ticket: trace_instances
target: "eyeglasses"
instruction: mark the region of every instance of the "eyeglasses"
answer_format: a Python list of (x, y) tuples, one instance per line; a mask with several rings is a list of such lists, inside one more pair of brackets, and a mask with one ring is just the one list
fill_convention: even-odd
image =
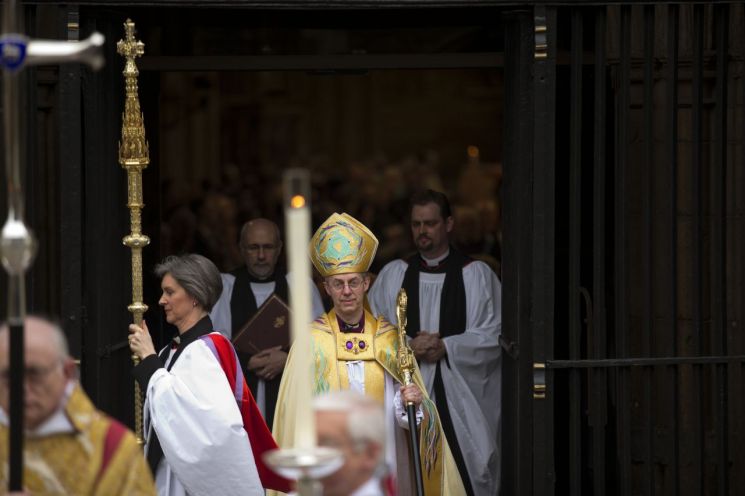
[[(32, 385), (37, 385), (42, 383), (50, 373), (54, 371), (61, 366), (61, 361), (47, 367), (26, 367), (23, 376), (25, 381)], [(10, 369), (5, 369), (0, 372), (0, 378), (6, 385), (10, 380)]]
[(355, 278), (346, 282), (342, 280), (338, 279), (330, 279), (327, 283), (333, 290), (339, 292), (343, 291), (344, 287), (347, 286), (350, 290), (355, 291), (361, 287), (363, 283), (363, 279), (359, 278)]

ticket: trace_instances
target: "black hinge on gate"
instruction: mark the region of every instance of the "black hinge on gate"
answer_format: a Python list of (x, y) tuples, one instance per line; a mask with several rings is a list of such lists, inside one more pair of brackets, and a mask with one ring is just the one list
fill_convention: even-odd
[(534, 59), (546, 59), (548, 56), (548, 42), (547, 38), (548, 34), (545, 11), (541, 14), (536, 14), (534, 18), (534, 34), (535, 38)]
[(533, 367), (533, 399), (546, 399), (546, 363), (534, 362)]
[(67, 33), (68, 41), (77, 41), (81, 38), (79, 36), (80, 28), (80, 15), (78, 7), (72, 7), (67, 14)]

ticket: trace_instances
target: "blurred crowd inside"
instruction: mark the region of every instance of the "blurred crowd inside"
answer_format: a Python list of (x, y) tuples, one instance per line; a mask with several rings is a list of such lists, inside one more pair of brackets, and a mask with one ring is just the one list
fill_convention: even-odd
[[(356, 162), (342, 168), (332, 166), (322, 158), (296, 159), (289, 167), (307, 167), (311, 172), (313, 230), (333, 212), (347, 212), (367, 225), (379, 239), (380, 245), (371, 271), (376, 274), (388, 261), (412, 254), (414, 249), (409, 223), (409, 199), (416, 191), (428, 188), (444, 192), (449, 197), (455, 219), (454, 238), (457, 248), (471, 257), (485, 261), (500, 276), (501, 214), (500, 188), (502, 177), (501, 163), (481, 161), (477, 146), (468, 146), (463, 164), (441, 164), (437, 152), (425, 151), (405, 157), (398, 161), (391, 161), (380, 155)], [(221, 180), (191, 184), (182, 180), (167, 180), (162, 185), (161, 256), (189, 252), (202, 254), (213, 260), (221, 271), (230, 271), (243, 263), (238, 245), (239, 232), (243, 223), (259, 216), (276, 221), (281, 229), (284, 223), (282, 181), (282, 167), (268, 165), (245, 172), (233, 164), (222, 166)]]

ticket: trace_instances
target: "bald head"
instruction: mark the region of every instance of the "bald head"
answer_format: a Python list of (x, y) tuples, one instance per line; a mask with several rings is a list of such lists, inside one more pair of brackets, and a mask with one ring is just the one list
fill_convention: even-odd
[[(24, 377), (25, 381), (24, 414), (24, 422), (26, 429), (34, 430), (52, 416), (59, 407), (64, 396), (66, 385), (75, 375), (75, 365), (69, 354), (66, 339), (63, 332), (58, 326), (43, 318), (30, 316), (24, 321)], [(9, 404), (8, 380), (9, 376), (9, 327), (3, 323), (0, 327), (0, 405), (7, 413)]]
[(241, 252), (249, 274), (260, 280), (268, 280), (274, 273), (282, 246), (279, 229), (276, 223), (264, 218), (258, 218), (245, 223), (241, 229), (240, 242)]
[(319, 445), (337, 448), (344, 456), (344, 465), (335, 472), (321, 480), (324, 488), (324, 496), (346, 496), (353, 493), (374, 475), (384, 462), (385, 417), (382, 405), (370, 397), (351, 390), (344, 390), (330, 393), (316, 397), (313, 404)]
[(240, 237), (242, 247), (245, 243), (248, 236), (258, 231), (269, 231), (274, 237), (276, 242), (280, 242), (280, 233), (278, 225), (274, 222), (265, 218), (256, 218), (245, 223), (242, 227)]
[[(46, 319), (36, 316), (27, 316), (24, 322), (25, 333), (24, 334), (26, 348), (33, 347), (45, 348), (51, 353), (55, 354), (61, 360), (69, 359), (69, 350), (66, 337), (62, 329), (56, 324)], [(7, 357), (9, 342), (9, 328), (7, 323), (3, 322), (0, 326), (0, 359)]]

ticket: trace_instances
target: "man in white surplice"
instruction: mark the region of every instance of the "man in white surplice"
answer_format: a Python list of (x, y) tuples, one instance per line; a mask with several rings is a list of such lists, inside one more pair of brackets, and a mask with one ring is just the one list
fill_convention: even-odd
[(495, 274), (485, 263), (473, 260), (458, 252), (448, 241), (454, 223), (447, 197), (439, 192), (427, 190), (415, 195), (411, 202), (411, 228), (418, 253), (406, 260), (394, 260), (382, 269), (368, 295), (374, 313), (396, 322), (396, 298), (400, 287), (406, 289), (408, 295), (407, 332), (430, 395), (435, 401), (442, 420), (444, 430), (468, 493), (478, 495), (498, 495), (500, 478), (501, 360), (499, 337), (501, 330), (501, 285)]
[[(229, 339), (246, 324), (269, 297), (274, 294), (287, 304), (292, 288), (288, 287), (286, 272), (278, 262), (282, 249), (282, 243), (278, 226), (268, 219), (258, 218), (245, 223), (241, 229), (239, 246), (245, 264), (229, 273), (222, 273), (223, 290), (210, 315), (215, 328)], [(286, 350), (272, 348), (252, 355), (239, 353), (239, 359), (246, 374), (247, 383), (267, 424), (272, 426), (279, 385), (287, 358)], [(320, 295), (314, 283), (310, 279), (313, 307), (313, 319), (325, 311)]]

